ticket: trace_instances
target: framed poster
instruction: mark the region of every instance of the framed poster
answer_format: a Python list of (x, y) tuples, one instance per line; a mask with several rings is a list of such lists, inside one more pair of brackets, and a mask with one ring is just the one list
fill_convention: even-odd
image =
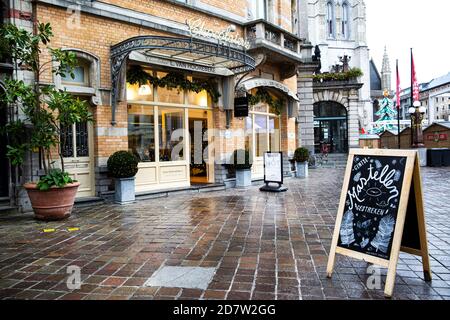
[(283, 184), (283, 169), (282, 152), (266, 152), (264, 155), (264, 183), (274, 183)]

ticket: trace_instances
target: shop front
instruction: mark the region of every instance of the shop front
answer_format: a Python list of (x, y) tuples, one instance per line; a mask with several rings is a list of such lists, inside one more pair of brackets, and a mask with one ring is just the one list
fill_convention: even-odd
[[(150, 36), (131, 39), (112, 48), (112, 60), (122, 67), (115, 68), (113, 63), (113, 83), (118, 91), (113, 91), (113, 99), (118, 98), (118, 101), (113, 100), (113, 125), (118, 120), (115, 115), (123, 112), (124, 104), (119, 100), (126, 100), (127, 143), (128, 149), (139, 159), (139, 169), (136, 179), (136, 193), (143, 193), (152, 191), (187, 187), (200, 184), (211, 184), (216, 182), (215, 169), (216, 157), (222, 158), (221, 149), (215, 138), (219, 136), (218, 132), (226, 125), (221, 118), (225, 108), (232, 109), (232, 99), (225, 99), (234, 95), (234, 87), (228, 83), (233, 83), (235, 75), (254, 69), (254, 60), (242, 50), (222, 46), (199, 40)], [(124, 51), (128, 55), (128, 59), (123, 58)], [(124, 93), (121, 87), (126, 82)]]

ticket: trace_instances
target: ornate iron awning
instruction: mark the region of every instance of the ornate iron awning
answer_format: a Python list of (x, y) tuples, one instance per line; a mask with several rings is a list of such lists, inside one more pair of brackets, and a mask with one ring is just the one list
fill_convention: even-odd
[(283, 93), (288, 96), (293, 100), (299, 103), (299, 99), (296, 94), (285, 85), (281, 83), (274, 80), (259, 78), (251, 78), (253, 79), (246, 80), (241, 83), (238, 87), (237, 89), (239, 90), (248, 91), (254, 88), (261, 87), (266, 87), (273, 88)]
[(178, 38), (155, 36), (138, 36), (124, 41), (111, 47), (111, 66), (112, 92), (111, 96), (112, 114), (112, 124), (116, 124), (115, 117), (115, 111), (118, 99), (120, 75), (127, 59), (132, 52), (138, 52), (150, 58), (190, 64), (192, 66), (197, 66), (196, 70), (202, 71), (202, 68), (214, 71), (214, 68), (228, 69), (234, 75), (247, 72), (255, 69), (256, 64), (254, 59), (246, 53), (245, 49), (239, 49), (228, 45), (190, 38)]

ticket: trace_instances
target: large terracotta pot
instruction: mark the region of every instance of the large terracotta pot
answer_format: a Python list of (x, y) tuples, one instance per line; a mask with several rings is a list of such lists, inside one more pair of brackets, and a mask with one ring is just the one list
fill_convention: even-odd
[(64, 188), (58, 188), (54, 187), (47, 191), (41, 191), (37, 189), (37, 184), (33, 183), (26, 183), (24, 186), (28, 193), (36, 218), (40, 220), (61, 220), (70, 216), (74, 203), (76, 194), (80, 183), (74, 183), (66, 185)]

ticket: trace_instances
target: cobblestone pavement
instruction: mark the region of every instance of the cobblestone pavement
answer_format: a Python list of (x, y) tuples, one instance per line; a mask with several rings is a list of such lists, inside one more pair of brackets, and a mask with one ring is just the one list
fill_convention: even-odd
[[(0, 298), (23, 299), (384, 299), (383, 290), (370, 290), (365, 286), (368, 278), (366, 263), (338, 256), (333, 280), (326, 278), (325, 271), (342, 182), (343, 171), (334, 169), (312, 170), (308, 180), (287, 180), (289, 191), (280, 195), (261, 193), (256, 186), (246, 190), (230, 190), (210, 193), (178, 194), (170, 197), (143, 201), (124, 206), (108, 204), (77, 209), (68, 221), (48, 223), (37, 222), (29, 215), (0, 217)], [(434, 280), (430, 283), (424, 283), (420, 259), (401, 253), (394, 295), (394, 299), (450, 299), (450, 170), (425, 168), (423, 172), (430, 253)], [(143, 286), (144, 282), (161, 266), (197, 266), (218, 268), (207, 290)], [(81, 266), (82, 284), (80, 290), (69, 290), (66, 284), (67, 266)], [(43, 228), (56, 228), (56, 232), (44, 233)], [(67, 227), (80, 227), (79, 231), (67, 232)]]

